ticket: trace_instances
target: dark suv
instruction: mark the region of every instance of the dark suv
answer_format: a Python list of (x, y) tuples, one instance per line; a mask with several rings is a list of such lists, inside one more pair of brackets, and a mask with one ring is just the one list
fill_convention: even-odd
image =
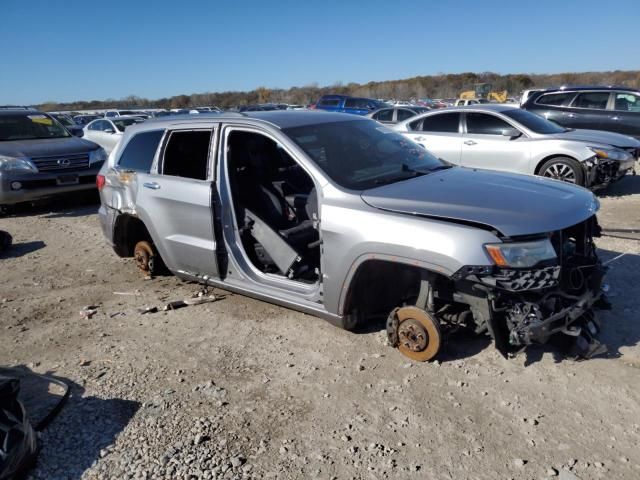
[(97, 144), (74, 136), (52, 116), (33, 109), (13, 107), (9, 108), (0, 108), (0, 210), (7, 205), (44, 198), (60, 193), (96, 188), (95, 182), (97, 173), (107, 158), (105, 151)]
[(535, 92), (522, 104), (522, 108), (533, 112), (566, 127), (582, 129), (606, 130), (633, 136), (640, 139), (640, 91), (623, 87), (616, 87), (612, 86), (602, 87), (564, 87), (556, 89), (549, 89)]

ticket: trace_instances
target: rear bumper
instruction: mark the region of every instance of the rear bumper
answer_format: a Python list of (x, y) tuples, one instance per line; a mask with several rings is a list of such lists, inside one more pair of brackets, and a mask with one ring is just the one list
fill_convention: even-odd
[[(95, 182), (96, 176), (104, 162), (100, 162), (93, 165), (87, 169), (40, 173), (15, 172), (11, 171), (0, 172), (0, 205), (9, 205), (51, 197), (60, 194), (97, 188)], [(16, 189), (16, 182), (21, 185)]]

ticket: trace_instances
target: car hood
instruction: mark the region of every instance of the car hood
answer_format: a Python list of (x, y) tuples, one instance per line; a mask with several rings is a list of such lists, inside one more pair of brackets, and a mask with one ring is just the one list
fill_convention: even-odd
[(453, 167), (449, 169), (408, 180), (366, 190), (361, 195), (363, 200), (371, 206), (389, 211), (487, 226), (507, 236), (531, 235), (549, 232), (572, 226), (592, 216), (600, 206), (594, 195), (588, 190), (558, 181), (529, 176)]
[(77, 154), (86, 153), (92, 150), (99, 148), (99, 146), (93, 142), (73, 136), (72, 137), (47, 139), (8, 141), (0, 141), (0, 154), (15, 157), (30, 157), (53, 156), (69, 154)]
[(577, 129), (550, 135), (551, 137), (569, 140), (575, 140), (594, 143), (595, 144), (606, 144), (622, 148), (640, 148), (640, 141), (630, 136), (612, 132), (596, 130)]

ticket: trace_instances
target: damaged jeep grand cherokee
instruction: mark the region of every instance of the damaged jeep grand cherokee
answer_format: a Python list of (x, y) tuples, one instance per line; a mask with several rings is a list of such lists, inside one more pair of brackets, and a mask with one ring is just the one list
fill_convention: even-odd
[(593, 238), (600, 233), (595, 215), (600, 205), (591, 191), (550, 179), (454, 167), (439, 160), (416, 143), (371, 120), (340, 114), (301, 111), (200, 115), (195, 118), (168, 118), (150, 121), (129, 128), (97, 178), (102, 201), (100, 217), (105, 236), (119, 256), (132, 257), (146, 276), (163, 267), (182, 278), (233, 291), (323, 317), (338, 326), (352, 330), (364, 323), (386, 318), (389, 341), (408, 357), (422, 362), (436, 357), (446, 334), (464, 326), (489, 335), (504, 355), (560, 335), (573, 341), (577, 352), (586, 358), (603, 350), (596, 338), (599, 327), (593, 308), (606, 302), (601, 286), (605, 270), (598, 259)]

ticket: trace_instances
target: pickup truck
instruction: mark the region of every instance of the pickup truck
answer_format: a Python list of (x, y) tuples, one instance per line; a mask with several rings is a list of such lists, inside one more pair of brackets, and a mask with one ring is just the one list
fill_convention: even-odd
[(377, 100), (366, 98), (353, 97), (342, 95), (324, 95), (315, 103), (315, 109), (324, 110), (334, 112), (347, 113), (359, 115), (366, 115), (380, 108), (390, 106)]

